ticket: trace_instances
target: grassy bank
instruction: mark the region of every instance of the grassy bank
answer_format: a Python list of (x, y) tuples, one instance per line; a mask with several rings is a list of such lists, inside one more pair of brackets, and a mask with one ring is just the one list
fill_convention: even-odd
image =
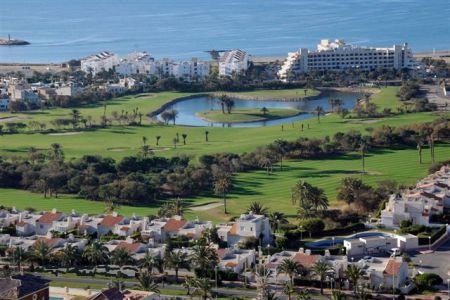
[(233, 110), (230, 114), (224, 113), (220, 110), (214, 110), (203, 112), (198, 113), (198, 116), (208, 121), (213, 122), (233, 123), (246, 122), (251, 122), (273, 120), (282, 118), (291, 117), (302, 113), (298, 110), (294, 109), (275, 109), (271, 108), (266, 112), (262, 112), (261, 109), (241, 109)]

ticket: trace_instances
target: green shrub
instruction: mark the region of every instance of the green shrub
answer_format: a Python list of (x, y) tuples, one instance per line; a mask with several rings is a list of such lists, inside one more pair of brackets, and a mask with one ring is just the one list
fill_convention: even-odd
[(433, 273), (425, 273), (415, 276), (413, 280), (416, 285), (417, 289), (421, 291), (429, 290), (433, 290), (433, 286), (439, 285), (443, 283), (443, 279), (438, 275)]

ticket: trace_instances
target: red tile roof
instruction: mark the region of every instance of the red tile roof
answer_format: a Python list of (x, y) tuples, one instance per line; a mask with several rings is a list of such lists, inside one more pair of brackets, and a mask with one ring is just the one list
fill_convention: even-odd
[(23, 222), (25, 221), (21, 221), (17, 223), (16, 226), (23, 227), (27, 225), (29, 223)]
[(227, 267), (236, 267), (237, 265), (238, 264), (233, 262), (229, 262), (224, 265)]
[(32, 244), (35, 245), (39, 242), (43, 242), (46, 243), (49, 247), (53, 247), (56, 244), (62, 239), (58, 238), (50, 238), (52, 239), (44, 238), (39, 238)]
[(400, 268), (402, 264), (401, 262), (398, 262), (394, 260), (389, 260), (384, 271), (384, 274), (389, 275), (398, 275), (400, 270)]
[(234, 223), (231, 228), (229, 232), (230, 235), (237, 235), (237, 225), (238, 224)]
[(103, 220), (98, 224), (105, 227), (112, 227), (117, 224), (121, 222), (122, 221), (124, 217), (122, 216), (118, 216), (108, 215), (103, 218)]
[(117, 249), (124, 249), (131, 253), (136, 253), (141, 245), (141, 243), (134, 243), (120, 242), (116, 248)]
[(309, 268), (315, 264), (318, 260), (320, 256), (318, 255), (309, 255), (302, 253), (297, 253), (293, 258), (293, 260), (305, 267), (308, 268)]
[(216, 250), (218, 258), (221, 259), (225, 256), (226, 252), (227, 249), (218, 249)]
[(178, 231), (181, 227), (185, 225), (188, 222), (185, 220), (179, 220), (172, 218), (162, 227), (165, 231), (170, 232)]
[(55, 221), (59, 220), (61, 216), (61, 213), (54, 213), (46, 212), (48, 213), (44, 213), (37, 221), (40, 223), (44, 223), (49, 224), (47, 223), (52, 223)]

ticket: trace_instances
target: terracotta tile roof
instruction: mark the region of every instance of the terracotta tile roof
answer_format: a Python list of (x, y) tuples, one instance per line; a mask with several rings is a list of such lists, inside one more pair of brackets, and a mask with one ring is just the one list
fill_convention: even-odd
[(389, 275), (398, 275), (400, 270), (400, 268), (402, 264), (401, 262), (398, 262), (394, 260), (389, 260), (385, 268), (384, 273), (384, 274)]
[(16, 224), (16, 226), (23, 227), (27, 225), (29, 223), (27, 223), (23, 221), (19, 222)]
[(238, 264), (233, 262), (229, 262), (224, 265), (227, 267), (236, 267), (237, 265)]
[(186, 234), (186, 237), (190, 238), (194, 238), (195, 236), (195, 234), (191, 232), (190, 232)]
[(48, 213), (44, 213), (37, 221), (37, 222), (42, 223), (47, 223), (45, 224), (52, 223), (60, 219), (61, 215), (61, 213), (54, 213), (46, 212)]
[(225, 256), (226, 252), (226, 249), (218, 249), (216, 250), (218, 258), (221, 259)]
[(127, 231), (131, 228), (127, 226), (123, 226), (119, 229), (122, 231)]
[(236, 223), (234, 223), (230, 229), (229, 234), (232, 235), (237, 235), (237, 227), (238, 227)]
[(141, 243), (134, 243), (120, 242), (116, 248), (117, 249), (124, 249), (131, 253), (136, 253), (140, 247), (141, 245)]
[(49, 247), (53, 247), (56, 244), (62, 239), (58, 238), (54, 238), (50, 239), (46, 238), (38, 238), (33, 244), (33, 246), (37, 244), (38, 242), (42, 242), (46, 243)]
[(168, 220), (168, 222), (162, 227), (165, 231), (170, 232), (178, 231), (181, 227), (185, 225), (188, 222), (185, 220), (178, 220), (171, 218), (173, 219)]
[(318, 255), (309, 255), (302, 253), (297, 253), (293, 258), (293, 260), (305, 267), (308, 268), (309, 268), (315, 264), (318, 260), (320, 256)]
[(122, 221), (124, 217), (122, 216), (118, 216), (108, 215), (103, 218), (103, 220), (98, 224), (105, 227), (112, 227), (117, 224), (121, 222)]

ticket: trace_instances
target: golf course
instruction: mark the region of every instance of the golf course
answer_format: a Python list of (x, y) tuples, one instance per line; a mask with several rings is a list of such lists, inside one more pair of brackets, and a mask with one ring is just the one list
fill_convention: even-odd
[[(103, 128), (69, 128), (49, 134), (28, 131), (0, 136), (0, 156), (10, 157), (27, 155), (31, 146), (47, 152), (53, 142), (60, 144), (67, 160), (87, 155), (100, 155), (118, 160), (126, 156), (136, 155), (141, 149), (143, 137), (147, 139), (154, 155), (168, 157), (185, 155), (196, 158), (202, 155), (222, 152), (239, 153), (249, 152), (279, 139), (294, 140), (300, 137), (331, 137), (337, 132), (359, 131), (364, 133), (382, 125), (397, 126), (428, 122), (440, 117), (440, 113), (431, 112), (397, 114), (387, 117), (368, 119), (360, 119), (348, 116), (344, 118), (333, 112), (320, 117), (320, 122), (315, 118), (280, 125), (257, 127), (196, 127), (156, 123), (146, 117), (140, 126), (126, 126), (113, 121), (111, 126)], [(388, 179), (409, 185), (426, 175), (431, 160), (428, 152), (424, 148), (423, 163), (419, 163), (417, 149), (379, 150), (367, 151), (365, 162), (365, 173), (361, 172), (360, 153), (351, 153), (329, 158), (284, 161), (282, 171), (275, 164), (273, 174), (267, 174), (264, 170), (234, 174), (233, 187), (228, 196), (229, 215), (223, 214), (221, 198), (209, 193), (187, 200), (190, 206), (187, 217), (198, 217), (217, 221), (228, 220), (231, 215), (238, 215), (253, 201), (261, 201), (271, 210), (284, 212), (289, 215), (295, 214), (290, 198), (291, 188), (300, 178), (325, 190), (332, 206), (343, 206), (335, 198), (340, 181), (346, 176), (357, 176), (370, 185)], [(40, 211), (55, 208), (66, 212), (74, 208), (79, 212), (99, 213), (104, 211), (105, 205), (103, 201), (90, 201), (79, 198), (75, 195), (61, 195), (56, 198), (44, 198), (42, 194), (10, 189), (0, 189), (0, 205), (22, 208), (32, 207)], [(97, 125), (102, 115), (111, 116), (113, 111), (131, 111), (136, 108), (145, 115), (178, 98), (196, 95), (187, 93), (166, 92), (116, 98), (103, 104), (78, 109), (82, 116), (90, 116)], [(50, 129), (50, 121), (55, 118), (69, 117), (71, 109), (61, 108), (23, 113), (0, 113), (0, 122), (11, 120), (28, 123), (32, 121), (47, 123)], [(397, 88), (390, 87), (374, 91), (371, 101), (381, 108), (387, 107), (393, 110), (403, 105), (396, 96)], [(209, 118), (238, 118), (237, 123), (264, 116), (264, 112), (250, 109), (224, 114), (217, 110)], [(242, 97), (263, 97), (267, 93), (272, 97), (286, 98), (306, 94), (303, 89), (276, 91), (241, 92)], [(127, 215), (134, 213), (141, 215), (156, 214), (159, 204), (134, 207), (123, 205), (118, 208), (121, 213)], [(448, 144), (437, 144), (435, 151), (436, 161), (448, 159), (449, 148)], [(267, 116), (284, 118), (290, 114), (299, 114), (298, 110), (268, 110)], [(173, 139), (177, 134), (186, 136), (186, 144), (173, 145)], [(307, 90), (306, 95), (316, 95), (317, 91)], [(233, 122), (229, 119), (219, 122)], [(207, 130), (208, 141), (204, 138)], [(159, 136), (158, 146), (155, 139)]]

